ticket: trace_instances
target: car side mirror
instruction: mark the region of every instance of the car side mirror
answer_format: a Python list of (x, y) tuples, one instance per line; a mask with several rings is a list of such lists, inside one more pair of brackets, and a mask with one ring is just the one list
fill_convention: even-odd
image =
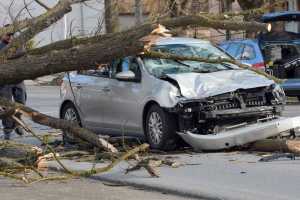
[(135, 77), (135, 75), (132, 71), (128, 70), (124, 71), (123, 71), (116, 74), (116, 79), (120, 81), (129, 81), (136, 82), (137, 80)]

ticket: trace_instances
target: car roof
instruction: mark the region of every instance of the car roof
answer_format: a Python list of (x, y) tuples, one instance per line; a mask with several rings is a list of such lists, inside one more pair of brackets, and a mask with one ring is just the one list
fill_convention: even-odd
[(239, 43), (244, 43), (253, 44), (257, 44), (258, 42), (258, 40), (257, 39), (247, 38), (236, 38), (232, 39), (221, 44), (232, 43), (236, 43), (234, 42)]
[(278, 21), (299, 21), (300, 19), (300, 12), (298, 11), (279, 11), (281, 12), (276, 12), (267, 14), (262, 17), (261, 16), (260, 22), (269, 23), (267, 22)]
[(191, 38), (175, 37), (170, 38), (172, 39), (159, 39), (157, 43), (156, 41), (156, 45), (161, 45), (178, 44), (187, 44), (204, 43), (206, 44), (211, 43), (203, 40)]

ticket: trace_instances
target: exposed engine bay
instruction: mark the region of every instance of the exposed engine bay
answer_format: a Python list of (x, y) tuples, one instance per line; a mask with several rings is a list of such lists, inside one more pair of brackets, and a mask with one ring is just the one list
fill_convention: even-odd
[(215, 134), (236, 128), (238, 128), (256, 123), (262, 120), (266, 120), (280, 116), (283, 109), (283, 105), (285, 102), (285, 96), (283, 91), (280, 86), (274, 84), (270, 86), (248, 89), (240, 89), (233, 92), (222, 94), (215, 96), (206, 98), (202, 100), (181, 100), (175, 107), (166, 109), (170, 112), (175, 112), (179, 114), (179, 124), (181, 133), (185, 133), (188, 131), (192, 133), (204, 135)]
[(274, 44), (270, 45), (266, 45), (261, 48), (263, 56), (264, 56), (265, 62), (269, 67), (266, 68), (269, 68), (268, 72), (272, 75), (279, 78), (283, 79), (290, 78), (300, 78), (300, 47), (296, 45), (288, 44)]

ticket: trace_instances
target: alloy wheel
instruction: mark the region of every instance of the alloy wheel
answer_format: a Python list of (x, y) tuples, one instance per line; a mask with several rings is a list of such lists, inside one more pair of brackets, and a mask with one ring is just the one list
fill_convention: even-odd
[[(77, 117), (75, 111), (71, 108), (70, 108), (65, 112), (64, 119), (65, 119), (71, 122), (75, 122), (74, 123), (78, 122)], [(73, 138), (73, 133), (72, 133), (65, 131), (65, 133), (69, 138)]]
[(149, 118), (149, 124), (148, 122), (149, 130), (149, 134), (151, 139), (153, 143), (157, 145), (158, 144), (161, 142), (162, 138), (163, 129), (162, 125), (162, 121), (158, 113), (156, 112), (152, 112)]

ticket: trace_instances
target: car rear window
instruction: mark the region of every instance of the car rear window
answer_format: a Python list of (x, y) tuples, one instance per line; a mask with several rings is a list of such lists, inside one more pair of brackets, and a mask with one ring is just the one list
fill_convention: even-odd
[(239, 48), (241, 45), (239, 44), (232, 43), (228, 49), (227, 52), (234, 57), (236, 57), (237, 52)]
[(242, 60), (251, 60), (256, 58), (255, 50), (253, 46), (251, 45), (246, 44), (244, 48), (243, 53), (241, 57)]

